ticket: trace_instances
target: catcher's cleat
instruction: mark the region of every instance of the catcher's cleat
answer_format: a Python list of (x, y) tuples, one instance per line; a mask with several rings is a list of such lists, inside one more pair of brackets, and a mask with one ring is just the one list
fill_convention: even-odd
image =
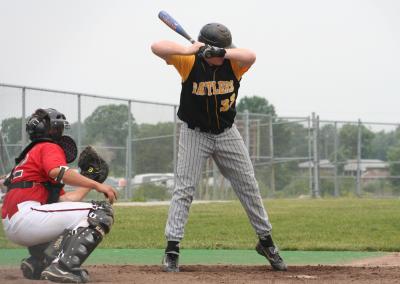
[(48, 280), (59, 283), (85, 283), (89, 281), (89, 275), (86, 269), (77, 269), (73, 271), (69, 271), (62, 268), (60, 266), (58, 263), (53, 263), (43, 271), (41, 275), (41, 280)]
[(275, 271), (276, 270), (281, 271), (285, 271), (287, 270), (287, 266), (284, 262), (282, 258), (280, 257), (278, 248), (276, 246), (266, 247), (262, 246), (260, 242), (257, 243), (256, 249), (257, 253), (265, 257), (269, 262)]
[(163, 267), (163, 271), (166, 272), (179, 272), (179, 253), (175, 252), (166, 252), (164, 256), (162, 261)]
[(39, 280), (42, 272), (44, 270), (45, 266), (44, 262), (39, 259), (32, 256), (29, 257), (24, 259), (21, 262), (20, 268), (24, 277), (28, 279), (35, 280)]

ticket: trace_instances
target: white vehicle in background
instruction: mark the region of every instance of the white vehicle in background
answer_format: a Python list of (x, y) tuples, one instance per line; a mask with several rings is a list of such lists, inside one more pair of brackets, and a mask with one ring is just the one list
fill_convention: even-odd
[(132, 180), (132, 186), (139, 186), (147, 183), (151, 183), (155, 185), (166, 187), (168, 190), (172, 190), (174, 185), (174, 174), (172, 173), (145, 173), (147, 174), (143, 174), (135, 175), (133, 179)]

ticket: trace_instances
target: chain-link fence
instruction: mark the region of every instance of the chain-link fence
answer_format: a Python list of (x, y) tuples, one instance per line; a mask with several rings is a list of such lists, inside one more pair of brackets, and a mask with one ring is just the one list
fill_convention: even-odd
[[(399, 123), (376, 123), (357, 121), (353, 122), (320, 120), (315, 114), (303, 117), (274, 117), (267, 114), (257, 114), (246, 111), (237, 114), (236, 124), (250, 153), (261, 192), (263, 197), (340, 196), (398, 196), (400, 191), (400, 136)], [(72, 136), (80, 149), (89, 144), (94, 146), (98, 151), (110, 164), (110, 175), (106, 182), (116, 187), (120, 192), (120, 198), (127, 200), (166, 200), (170, 198), (174, 185), (174, 173), (181, 122), (176, 117), (177, 105), (96, 95), (0, 84), (0, 174), (7, 174), (14, 165), (14, 159), (29, 142), (25, 132), (25, 119), (38, 108), (54, 108), (64, 113), (71, 125), (71, 130), (65, 134)], [(203, 167), (203, 175), (196, 193), (197, 199), (231, 199), (235, 197), (228, 181), (222, 177), (213, 161), (209, 159)]]

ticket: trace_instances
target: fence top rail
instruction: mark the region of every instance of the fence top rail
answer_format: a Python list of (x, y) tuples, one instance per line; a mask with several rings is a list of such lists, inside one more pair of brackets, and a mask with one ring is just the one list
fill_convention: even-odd
[(91, 94), (80, 92), (68, 91), (52, 89), (34, 87), (9, 84), (0, 83), (0, 87), (16, 88), (20, 89), (33, 90), (35, 91), (50, 92), (62, 94), (72, 95), (79, 96), (77, 95), (88, 97), (104, 99), (115, 100), (123, 101), (128, 102), (138, 103), (167, 106), (174, 107), (178, 106), (175, 104), (166, 103), (150, 101), (131, 99), (119, 97), (114, 97), (92, 94)]
[[(113, 97), (101, 95), (92, 94), (80, 92), (60, 90), (44, 88), (35, 87), (18, 85), (1, 83), (0, 81), (0, 87), (16, 88), (30, 90), (46, 92), (50, 92), (69, 95), (82, 96), (96, 98), (112, 100), (116, 100), (128, 102), (148, 104), (166, 106), (175, 107), (179, 106), (176, 104), (166, 103), (151, 101), (140, 100), (124, 98), (120, 97)], [(359, 123), (366, 124), (381, 125), (400, 126), (400, 122), (398, 123), (377, 122), (357, 121), (330, 120), (319, 120), (319, 122), (326, 123), (340, 123), (355, 124)], [(273, 117), (281, 120), (287, 119), (291, 119), (308, 120), (309, 117)], [(267, 117), (272, 115), (257, 113), (251, 113), (252, 116), (262, 116)], [(245, 115), (245, 112), (237, 114)]]
[(359, 124), (357, 123), (365, 124), (382, 125), (399, 126), (400, 126), (400, 122), (398, 123), (379, 122), (375, 122), (363, 121), (362, 120), (358, 121), (350, 121), (332, 120), (319, 120), (319, 122), (326, 123), (335, 123), (352, 124)]

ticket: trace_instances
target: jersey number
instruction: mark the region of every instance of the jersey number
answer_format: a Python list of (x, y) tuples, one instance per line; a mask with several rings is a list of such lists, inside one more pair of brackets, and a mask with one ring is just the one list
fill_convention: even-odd
[(236, 96), (234, 92), (229, 99), (222, 100), (221, 103), (220, 112), (225, 112), (229, 110), (229, 109), (235, 101)]

